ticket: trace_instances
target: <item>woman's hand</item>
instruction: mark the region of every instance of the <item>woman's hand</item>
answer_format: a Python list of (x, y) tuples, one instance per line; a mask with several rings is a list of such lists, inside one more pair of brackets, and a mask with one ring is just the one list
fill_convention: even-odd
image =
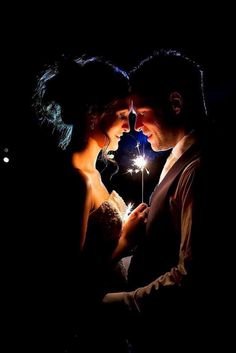
[(129, 216), (123, 225), (120, 238), (117, 246), (112, 255), (112, 259), (115, 260), (120, 258), (124, 256), (126, 251), (128, 250), (136, 244), (140, 236), (140, 232), (144, 231), (144, 226), (146, 222), (149, 209), (149, 208), (146, 203), (142, 203), (134, 209)]
[(140, 231), (144, 230), (144, 226), (147, 220), (149, 209), (148, 205), (144, 203), (142, 203), (136, 207), (131, 213), (123, 225), (121, 236), (126, 242), (128, 247), (133, 246), (137, 241), (140, 235)]

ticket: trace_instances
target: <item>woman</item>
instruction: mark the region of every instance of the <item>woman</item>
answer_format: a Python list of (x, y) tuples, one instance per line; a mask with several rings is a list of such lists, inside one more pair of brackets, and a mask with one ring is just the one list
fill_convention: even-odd
[(35, 108), (40, 118), (47, 121), (54, 126), (59, 134), (59, 146), (66, 150), (70, 166), (67, 170), (67, 185), (74, 185), (71, 194), (77, 195), (73, 215), (71, 222), (75, 222), (72, 228), (73, 239), (67, 247), (68, 257), (76, 258), (80, 254), (79, 269), (72, 260), (75, 274), (75, 266), (79, 271), (78, 281), (72, 277), (71, 281), (77, 281), (77, 286), (73, 294), (75, 299), (79, 300), (87, 311), (94, 312), (97, 300), (108, 290), (124, 289), (126, 279), (124, 268), (119, 260), (133, 244), (139, 227), (145, 222), (146, 204), (140, 204), (124, 222), (127, 207), (121, 197), (114, 191), (110, 194), (102, 182), (100, 174), (96, 167), (97, 158), (101, 151), (106, 155), (110, 150), (115, 151), (123, 134), (130, 131), (129, 120), (130, 104), (129, 97), (129, 81), (127, 75), (121, 70), (110, 63), (97, 57), (72, 60), (65, 60), (46, 70), (40, 78), (35, 93)]

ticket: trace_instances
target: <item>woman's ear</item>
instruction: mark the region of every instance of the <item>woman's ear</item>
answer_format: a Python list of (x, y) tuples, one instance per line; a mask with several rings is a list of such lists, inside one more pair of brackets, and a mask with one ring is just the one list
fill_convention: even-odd
[(169, 97), (169, 100), (171, 104), (172, 108), (176, 115), (179, 115), (182, 109), (183, 105), (183, 99), (181, 94), (177, 92), (172, 92)]
[(89, 114), (88, 117), (90, 131), (96, 130), (95, 129), (97, 126), (100, 120), (100, 116), (99, 115), (94, 113), (95, 114)]

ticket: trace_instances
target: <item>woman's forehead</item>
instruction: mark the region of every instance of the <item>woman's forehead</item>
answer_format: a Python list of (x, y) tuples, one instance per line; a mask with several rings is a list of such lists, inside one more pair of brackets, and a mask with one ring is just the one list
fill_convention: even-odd
[(138, 95), (134, 95), (130, 98), (132, 98), (133, 107), (136, 108), (149, 106), (149, 99), (146, 97), (142, 97)]
[(132, 103), (131, 98), (126, 98), (122, 99), (118, 99), (113, 102), (112, 106), (114, 110), (129, 110), (131, 105), (132, 105)]

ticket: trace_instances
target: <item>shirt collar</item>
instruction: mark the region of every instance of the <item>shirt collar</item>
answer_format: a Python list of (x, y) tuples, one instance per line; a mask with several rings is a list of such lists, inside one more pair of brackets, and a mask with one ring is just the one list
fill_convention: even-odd
[(188, 134), (186, 135), (176, 144), (171, 153), (176, 160), (180, 158), (183, 153), (192, 145), (196, 142), (196, 138), (193, 130)]

